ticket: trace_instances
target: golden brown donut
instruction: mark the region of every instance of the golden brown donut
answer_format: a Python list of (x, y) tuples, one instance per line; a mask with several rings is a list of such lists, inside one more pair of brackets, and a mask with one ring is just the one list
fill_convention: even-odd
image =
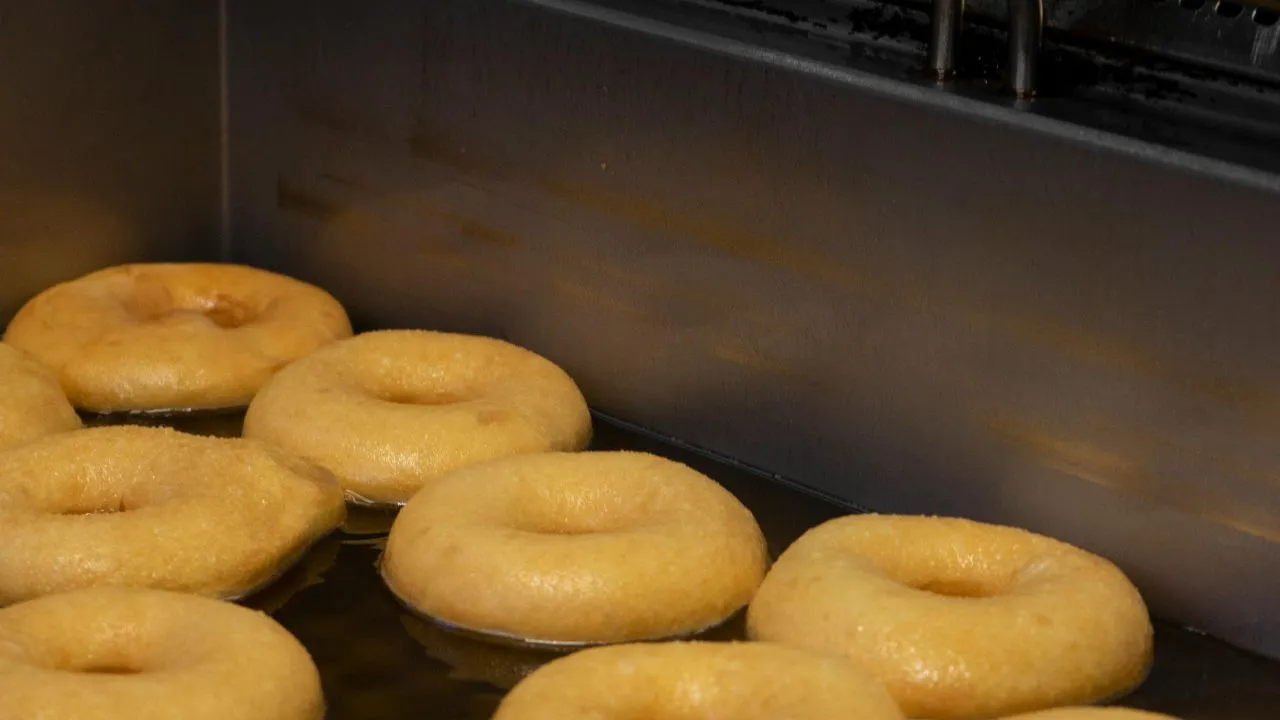
[(363, 504), (402, 504), (428, 481), (451, 470), (485, 460), (524, 453), (581, 449), (590, 441), (591, 421), (586, 403), (573, 381), (557, 366), (528, 350), (491, 338), (414, 330), (370, 332), (334, 344), (291, 365), (271, 380), (249, 407), (244, 426), (244, 436), (262, 439), (334, 471), (352, 501)]
[(267, 615), (234, 605), (192, 595), (145, 589), (99, 588), (47, 596), (0, 610), (0, 719), (80, 720), (87, 718), (127, 718), (134, 720), (321, 720), (325, 711), (318, 670), (302, 645)]
[(1016, 715), (1005, 718), (1004, 720), (1179, 720), (1171, 716), (1143, 711), (1123, 708), (1075, 707), (1073, 708), (1061, 708)]
[(321, 289), (281, 275), (240, 265), (191, 263), (187, 264), (133, 264), (104, 269), (48, 289), (31, 299), (10, 322), (3, 339), (35, 356), (53, 369), (72, 403), (80, 409), (97, 412), (205, 409), (245, 406), (270, 376), (289, 362), (352, 332), (343, 306)]
[(67, 399), (53, 373), (27, 354), (6, 344), (0, 343), (0, 449), (11, 447), (45, 435), (81, 428), (81, 420)]
[(903, 715), (885, 688), (842, 658), (776, 645), (757, 643), (675, 643), (606, 646), (578, 652), (544, 665), (520, 682), (502, 701), (493, 720), (561, 720), (586, 717), (595, 720), (629, 720), (637, 718), (767, 718), (771, 720), (845, 719), (850, 720), (902, 720)]
[(720, 485), (684, 465), (652, 455), (630, 452), (528, 454), (465, 468), (442, 477), (414, 497), (395, 519), (380, 566), (385, 580), (394, 593), (413, 610), (462, 629), (534, 644), (611, 643), (684, 636), (722, 622), (749, 601), (764, 573), (767, 559), (764, 539), (750, 511)]
[(0, 605), (73, 589), (98, 586), (154, 587), (233, 599), (247, 594), (282, 574), (309, 546), (341, 524), (345, 508), (340, 488), (328, 473), (257, 442), (191, 436), (167, 429), (123, 426), (88, 429), (45, 437), (0, 454)]
[(860, 515), (835, 519), (808, 531), (779, 557), (747, 611), (749, 637), (843, 654), (886, 685), (908, 716), (938, 719), (983, 718), (1070, 704), (1088, 704), (1129, 691), (1144, 680), (1152, 660), (1152, 629), (1142, 597), (1121, 571), (1110, 562), (1062, 542), (1022, 530), (952, 518)]

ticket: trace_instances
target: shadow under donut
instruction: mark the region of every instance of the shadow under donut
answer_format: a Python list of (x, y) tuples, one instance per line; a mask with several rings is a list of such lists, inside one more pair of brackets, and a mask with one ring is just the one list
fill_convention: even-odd
[(449, 679), (460, 681), (484, 683), (503, 690), (508, 690), (534, 670), (567, 653), (494, 644), (480, 640), (467, 633), (447, 628), (435, 622), (410, 613), (401, 613), (400, 620), (407, 634), (421, 645), (429, 656), (450, 667)]
[(336, 533), (330, 533), (314, 545), (299, 559), (268, 585), (240, 600), (240, 604), (271, 614), (275, 613), (301, 592), (324, 582), (324, 574), (334, 566), (342, 544), (340, 536)]
[[(383, 536), (387, 535), (399, 511), (399, 507), (373, 507), (354, 505), (348, 503), (346, 519), (340, 529), (344, 535), (356, 538), (367, 538), (371, 536)], [(349, 540), (346, 544), (363, 544), (358, 540)]]
[[(450, 679), (483, 683), (507, 691), (526, 676), (546, 663), (580, 650), (600, 646), (600, 644), (578, 644), (557, 646), (525, 643), (515, 638), (476, 632), (448, 624), (407, 609), (399, 618), (407, 634), (425, 648), (428, 655), (451, 668)], [(746, 640), (746, 613), (744, 608), (713, 628), (687, 636), (640, 641), (653, 643), (674, 641), (731, 642)]]
[(174, 410), (143, 412), (79, 413), (86, 427), (129, 425), (149, 427), (164, 427), (190, 434), (223, 438), (239, 438), (241, 434), (246, 408), (228, 408), (215, 410)]

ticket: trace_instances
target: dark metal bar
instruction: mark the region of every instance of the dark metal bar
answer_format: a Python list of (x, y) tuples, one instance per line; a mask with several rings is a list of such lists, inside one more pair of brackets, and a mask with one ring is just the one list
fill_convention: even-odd
[(1007, 87), (1018, 97), (1027, 98), (1036, 95), (1043, 22), (1043, 0), (1008, 0), (1009, 34), (1009, 54), (1007, 70)]
[(962, 19), (964, 7), (964, 0), (933, 0), (930, 43), (928, 55), (928, 67), (940, 80), (954, 75), (958, 45), (963, 25)]

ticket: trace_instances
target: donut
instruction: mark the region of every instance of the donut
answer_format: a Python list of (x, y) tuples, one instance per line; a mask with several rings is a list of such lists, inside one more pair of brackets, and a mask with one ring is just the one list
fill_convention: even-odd
[(340, 489), (330, 474), (258, 442), (193, 436), (162, 428), (122, 426), (87, 429), (45, 437), (0, 453), (0, 606), (71, 589), (100, 586), (153, 587), (230, 599), (242, 597), (284, 573), (313, 543), (340, 525), (346, 509)]
[(763, 536), (750, 511), (720, 485), (684, 465), (652, 455), (632, 452), (539, 453), (501, 459), (451, 472), (426, 487), (407, 504), (393, 524), (380, 565), (385, 583), (410, 609), (451, 626), (487, 636), (536, 645), (620, 643), (691, 635), (725, 621), (748, 602), (764, 575), (767, 557)]
[(334, 340), (352, 335), (344, 308), (324, 290), (278, 274), (239, 265), (194, 263), (117, 265), (50, 288), (28, 301), (9, 324), (3, 339), (52, 367), (73, 405), (91, 412), (148, 411), (244, 407), (269, 377), (285, 364)]
[(318, 464), (336, 474), (353, 503), (380, 505), (403, 504), (425, 484), (447, 471), (478, 462), (522, 453), (579, 450), (590, 441), (591, 421), (586, 402), (574, 382), (557, 366), (528, 350), (491, 338), (415, 330), (369, 332), (334, 344), (296, 362), (274, 377), (251, 403), (245, 421), (244, 436), (262, 439)]
[(0, 343), (0, 409), (0, 450), (20, 444), (41, 436), (81, 428), (81, 420), (67, 399), (53, 373), (27, 354), (11, 346)]
[(0, 717), (57, 720), (87, 718), (127, 718), (141, 720), (321, 720), (325, 710), (318, 670), (302, 645), (266, 614), (199, 596), (149, 589), (125, 588), (93, 588), (42, 597), (0, 610)]
[(777, 645), (757, 643), (672, 643), (621, 645), (584, 650), (550, 662), (520, 681), (502, 701), (492, 720), (562, 720), (566, 718), (592, 718), (596, 720), (639, 718), (844, 718), (860, 720), (902, 720), (903, 714), (883, 687), (844, 659)]
[(805, 533), (777, 559), (752, 602), (747, 617), (748, 637), (843, 654), (885, 684), (908, 716), (934, 719), (983, 718), (1072, 704), (1088, 704), (1127, 692), (1144, 681), (1152, 660), (1152, 627), (1142, 598), (1122, 572), (1108, 561), (1067, 544), (1022, 530), (953, 518), (876, 515), (856, 515), (831, 520)]
[(1179, 720), (1171, 716), (1143, 711), (1121, 708), (1074, 707), (1076, 708), (1061, 708), (1018, 715), (1005, 718), (1005, 720)]

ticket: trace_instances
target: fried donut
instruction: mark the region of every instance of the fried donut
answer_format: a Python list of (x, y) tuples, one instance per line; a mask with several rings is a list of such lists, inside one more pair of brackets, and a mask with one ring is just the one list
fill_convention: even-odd
[(311, 544), (340, 525), (346, 509), (340, 489), (328, 473), (257, 442), (191, 436), (168, 429), (122, 426), (86, 429), (42, 438), (0, 454), (0, 605), (73, 589), (98, 586), (152, 587), (229, 598), (242, 597), (284, 572)]
[(10, 322), (3, 339), (51, 366), (74, 406), (92, 412), (181, 410), (244, 407), (262, 385), (279, 368), (329, 342), (352, 334), (343, 306), (323, 290), (285, 276), (235, 264), (185, 264), (140, 264), (111, 267), (47, 289), (29, 301)]
[(842, 658), (776, 645), (757, 643), (674, 643), (613, 646), (589, 649), (553, 661), (524, 678), (503, 700), (492, 720), (558, 720), (589, 717), (598, 720), (641, 718), (844, 718), (860, 720), (900, 720), (904, 717), (885, 688)]
[(689, 635), (723, 622), (748, 602), (764, 574), (767, 559), (764, 538), (750, 511), (720, 485), (684, 465), (652, 455), (631, 452), (541, 453), (507, 458), (455, 471), (427, 486), (407, 504), (393, 524), (380, 566), (385, 582), (408, 607), (447, 624), (484, 635), (546, 645), (614, 643)]
[(0, 610), (0, 717), (49, 719), (128, 718), (139, 720), (320, 720), (325, 713), (318, 668), (300, 643), (268, 616), (242, 607), (197, 596), (149, 589), (97, 588), (47, 596)]
[(20, 444), (41, 436), (81, 428), (81, 420), (67, 399), (53, 373), (27, 354), (8, 345), (0, 343), (0, 395), (4, 396), (0, 404), (0, 450)]
[(402, 330), (366, 333), (335, 344), (298, 361), (273, 378), (253, 401), (245, 419), (244, 436), (262, 439), (334, 471), (352, 501), (361, 504), (402, 504), (431, 479), (450, 470), (490, 459), (525, 453), (582, 449), (590, 440), (591, 422), (586, 403), (573, 381), (558, 367), (534, 353), (496, 339), (426, 331)]
[(1004, 720), (1179, 720), (1171, 716), (1143, 711), (1121, 708), (1075, 707), (1077, 708), (1061, 708), (1018, 715), (1005, 718)]
[(862, 515), (834, 519), (807, 532), (778, 558), (747, 612), (749, 637), (840, 653), (886, 684), (908, 716), (938, 719), (989, 717), (1071, 704), (1088, 704), (1129, 691), (1145, 679), (1152, 660), (1152, 627), (1142, 598), (1123, 573), (1110, 562), (1067, 544), (1022, 530), (950, 518)]

